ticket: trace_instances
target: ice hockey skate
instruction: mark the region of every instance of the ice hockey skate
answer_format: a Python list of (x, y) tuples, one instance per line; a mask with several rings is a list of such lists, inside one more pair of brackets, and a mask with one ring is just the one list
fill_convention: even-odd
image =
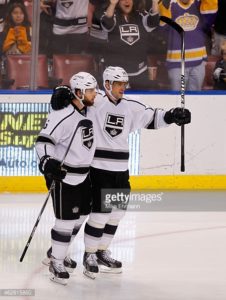
[(59, 260), (54, 258), (55, 257), (51, 257), (50, 262), (49, 270), (50, 272), (50, 280), (51, 280), (57, 283), (64, 285), (66, 285), (70, 276), (65, 267), (64, 264), (63, 260)]
[(110, 256), (111, 254), (112, 253), (108, 250), (98, 250), (96, 254), (97, 258), (97, 262), (101, 273), (109, 273), (118, 274), (122, 273), (122, 264), (121, 262), (114, 259)]
[(96, 254), (95, 253), (91, 253), (85, 252), (84, 254), (83, 261), (84, 269), (83, 274), (89, 278), (91, 279), (95, 279), (97, 274), (99, 271), (97, 260)]
[[(73, 272), (77, 265), (77, 263), (68, 256), (66, 256), (63, 263), (66, 268), (66, 269), (69, 273), (73, 273)], [(47, 266), (50, 266), (50, 261), (52, 250), (52, 246), (47, 252), (47, 257), (43, 259), (42, 263)]]

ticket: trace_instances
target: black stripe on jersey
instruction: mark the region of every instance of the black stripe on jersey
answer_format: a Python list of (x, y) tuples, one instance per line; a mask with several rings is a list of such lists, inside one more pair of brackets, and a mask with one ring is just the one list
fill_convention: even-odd
[(94, 156), (94, 157), (99, 158), (104, 158), (120, 160), (128, 160), (129, 158), (129, 152), (119, 152), (107, 150), (96, 149)]
[(63, 168), (67, 170), (68, 174), (69, 173), (85, 174), (89, 172), (90, 168), (91, 167), (74, 167), (68, 166), (64, 164), (63, 167)]
[(150, 107), (145, 107), (147, 106), (142, 103), (138, 101), (130, 99), (123, 98), (121, 99), (129, 102), (133, 102), (139, 104), (145, 108), (146, 109), (150, 109), (154, 111), (154, 109)]
[(73, 110), (73, 112), (69, 114), (69, 115), (64, 118), (58, 123), (57, 124), (50, 133), (50, 136), (54, 131), (64, 120), (68, 118), (75, 113), (75, 110)]
[(87, 223), (86, 223), (84, 231), (85, 231), (85, 234), (98, 238), (102, 237), (104, 229), (105, 228), (98, 228), (91, 226)]
[(38, 136), (36, 142), (36, 143), (39, 142), (43, 143), (47, 143), (55, 145), (55, 143), (53, 142), (54, 141), (46, 137), (42, 136)]
[(144, 127), (147, 129), (155, 129), (155, 122), (156, 114), (157, 110), (155, 110), (153, 118), (153, 120)]

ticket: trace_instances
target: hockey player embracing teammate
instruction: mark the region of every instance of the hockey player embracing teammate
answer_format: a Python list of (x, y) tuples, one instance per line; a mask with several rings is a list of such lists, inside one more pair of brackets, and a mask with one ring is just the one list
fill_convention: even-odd
[[(96, 94), (97, 81), (90, 73), (81, 72), (71, 77), (71, 89), (67, 86), (60, 86), (55, 88), (51, 100), (52, 109), (43, 128), (39, 134), (36, 143), (36, 150), (40, 161), (39, 165), (40, 171), (44, 174), (48, 188), (52, 188), (51, 194), (53, 202), (53, 208), (55, 216), (55, 224), (51, 231), (52, 246), (47, 253), (47, 258), (43, 263), (48, 264), (52, 280), (62, 284), (66, 284), (69, 277), (68, 271), (71, 273), (76, 266), (76, 262), (71, 259), (67, 254), (67, 250), (85, 219), (90, 212), (91, 194), (89, 175), (89, 169), (94, 156), (95, 146), (95, 140), (93, 124), (92, 120), (95, 118), (93, 105)], [(66, 152), (67, 154), (62, 165), (62, 161)], [(54, 187), (50, 186), (54, 181)]]
[[(98, 272), (121, 273), (122, 269), (122, 263), (111, 257), (109, 247), (118, 227), (120, 221), (125, 214), (126, 208), (116, 205), (106, 209), (104, 203), (103, 190), (109, 189), (115, 193), (119, 190), (124, 190), (128, 194), (130, 190), (128, 163), (129, 156), (128, 137), (130, 133), (140, 128), (155, 129), (166, 127), (170, 124), (175, 123), (178, 125), (187, 124), (191, 122), (191, 114), (189, 110), (177, 107), (167, 111), (160, 109), (154, 109), (134, 100), (128, 99), (124, 94), (129, 82), (128, 73), (120, 67), (108, 66), (103, 73), (103, 84), (105, 92), (97, 95), (94, 102), (95, 110), (95, 115), (91, 117), (95, 127), (96, 143), (96, 148), (90, 170), (90, 176), (92, 187), (92, 208), (88, 220), (85, 225), (85, 252), (83, 258), (84, 274), (94, 280)], [(68, 90), (68, 98), (71, 96)]]

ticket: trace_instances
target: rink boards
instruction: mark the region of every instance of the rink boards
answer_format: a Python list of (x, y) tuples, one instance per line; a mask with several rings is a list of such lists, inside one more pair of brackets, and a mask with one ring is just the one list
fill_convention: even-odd
[[(174, 125), (158, 130), (141, 130), (130, 135), (129, 140), (130, 157), (129, 166), (131, 177), (131, 184), (133, 189), (226, 189), (226, 177), (225, 173), (226, 165), (226, 139), (224, 131), (226, 127), (226, 95), (213, 93), (193, 93), (186, 96), (186, 107), (192, 111), (192, 123), (185, 127), (185, 173), (180, 173), (180, 127)], [(38, 170), (35, 150), (33, 146), (37, 135), (44, 124), (49, 108), (50, 93), (37, 93), (33, 92), (27, 93), (21, 91), (17, 93), (0, 93), (0, 174), (1, 178), (0, 191), (29, 192), (41, 192), (46, 191), (44, 181)], [(162, 94), (145, 93), (141, 94), (132, 94), (128, 95), (131, 99), (138, 100), (153, 107), (159, 107), (167, 109), (180, 105), (180, 96), (176, 94)]]

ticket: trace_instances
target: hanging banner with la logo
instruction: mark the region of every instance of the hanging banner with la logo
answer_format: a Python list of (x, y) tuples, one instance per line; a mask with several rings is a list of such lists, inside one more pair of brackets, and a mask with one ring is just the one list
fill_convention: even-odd
[(140, 36), (139, 29), (138, 25), (134, 24), (124, 24), (119, 26), (121, 40), (122, 40), (126, 43), (130, 45), (132, 45), (140, 39)]
[(105, 123), (104, 129), (107, 133), (109, 135), (113, 138), (117, 136), (122, 133), (124, 125), (124, 116), (120, 115), (107, 114), (106, 120)]

